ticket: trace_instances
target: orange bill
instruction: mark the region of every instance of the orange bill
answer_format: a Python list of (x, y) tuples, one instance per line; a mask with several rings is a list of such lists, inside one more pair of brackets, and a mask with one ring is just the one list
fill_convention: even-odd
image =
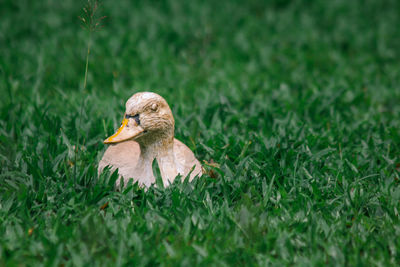
[(143, 132), (144, 132), (144, 129), (140, 126), (133, 120), (131, 122), (131, 119), (124, 118), (119, 129), (118, 129), (116, 133), (104, 140), (104, 143), (107, 144), (117, 143), (131, 139), (133, 139)]

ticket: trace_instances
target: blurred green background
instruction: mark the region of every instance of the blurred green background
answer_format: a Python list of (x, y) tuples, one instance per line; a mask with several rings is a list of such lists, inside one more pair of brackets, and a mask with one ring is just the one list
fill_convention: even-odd
[[(93, 33), (88, 72), (87, 89), (83, 87), (88, 36), (80, 21), (86, 1), (54, 1), (2, 0), (0, 7), (0, 266), (47, 265), (51, 266), (124, 265), (205, 265), (363, 265), (394, 266), (400, 264), (399, 184), (400, 116), (400, 2), (395, 0), (346, 0), (194, 1), (103, 1), (97, 15), (106, 16), (100, 29)], [(117, 128), (123, 115), (125, 101), (137, 91), (153, 91), (163, 96), (171, 106), (176, 122), (176, 137), (189, 146), (203, 163), (207, 173), (192, 183), (176, 183), (166, 189), (150, 188), (147, 192), (133, 184), (120, 191), (113, 190), (114, 174), (97, 175), (97, 164), (105, 149), (102, 140)]]

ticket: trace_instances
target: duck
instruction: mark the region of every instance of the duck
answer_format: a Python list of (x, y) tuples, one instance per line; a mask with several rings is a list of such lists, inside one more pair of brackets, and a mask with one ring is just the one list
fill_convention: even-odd
[(139, 92), (130, 97), (127, 101), (125, 106), (126, 110), (120, 127), (115, 133), (103, 141), (105, 144), (109, 145), (99, 163), (98, 169), (99, 174), (108, 166), (112, 172), (118, 169), (118, 179), (115, 181), (118, 188), (123, 179), (125, 186), (131, 178), (134, 183), (138, 182), (139, 186), (149, 187), (154, 184), (156, 181), (152, 166), (155, 159), (157, 161), (164, 187), (169, 186), (180, 175), (182, 180), (189, 176), (189, 181), (192, 181), (196, 176), (200, 177), (202, 174), (202, 167), (192, 151), (183, 143), (174, 137), (175, 123), (172, 112), (168, 104), (164, 98), (157, 94), (152, 92)]

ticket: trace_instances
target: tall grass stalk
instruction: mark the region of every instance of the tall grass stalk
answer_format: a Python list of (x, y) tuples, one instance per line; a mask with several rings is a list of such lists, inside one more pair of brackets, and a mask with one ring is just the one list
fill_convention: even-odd
[(87, 79), (88, 71), (89, 59), (91, 43), (91, 32), (89, 32), (89, 35), (87, 45), (86, 62), (85, 71), (84, 82), (83, 91), (85, 91), (87, 86)]
[[(86, 92), (87, 86), (87, 80), (89, 63), (89, 59), (92, 40), (92, 33), (101, 28), (101, 22), (106, 16), (98, 17), (97, 14), (99, 7), (99, 0), (88, 0), (86, 4), (83, 8), (83, 14), (78, 18), (83, 22), (82, 26), (88, 33), (87, 44), (86, 59), (84, 79), (84, 85), (83, 83), (82, 93)], [(79, 136), (79, 131), (76, 136), (76, 142), (74, 164), (74, 182), (76, 186), (77, 179), (76, 175), (77, 163), (78, 156), (80, 143)], [(82, 102), (80, 106), (79, 118), (78, 119), (78, 129), (80, 129), (81, 124), (81, 120), (85, 103), (85, 98), (82, 98)]]

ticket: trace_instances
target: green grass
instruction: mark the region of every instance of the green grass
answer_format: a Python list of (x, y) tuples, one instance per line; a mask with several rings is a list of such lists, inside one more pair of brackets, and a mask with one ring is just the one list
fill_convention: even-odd
[[(102, 30), (93, 34), (89, 66), (87, 89), (83, 90), (87, 36), (78, 19), (85, 1), (5, 1), (0, 4), (0, 266), (30, 266), (34, 265), (67, 266), (219, 265), (350, 265), (400, 265), (400, 180), (400, 1), (349, 0), (202, 1), (104, 1), (101, 13), (107, 17)], [(97, 175), (97, 164), (105, 149), (102, 140), (117, 128), (123, 115), (125, 102), (134, 92), (151, 90), (164, 96), (172, 108), (176, 122), (176, 136), (190, 147), (201, 161), (214, 161), (221, 166), (191, 183), (176, 183), (166, 189), (149, 188), (148, 192), (131, 184), (120, 192), (113, 189), (114, 174)]]

